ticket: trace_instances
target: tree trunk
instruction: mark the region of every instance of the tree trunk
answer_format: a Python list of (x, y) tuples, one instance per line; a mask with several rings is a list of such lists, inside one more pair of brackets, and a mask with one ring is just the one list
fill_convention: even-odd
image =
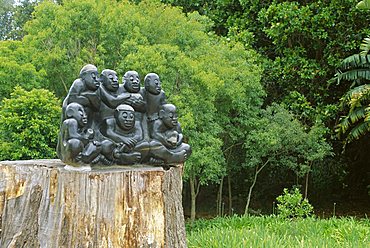
[(269, 162), (269, 160), (267, 160), (259, 169), (257, 165), (256, 168), (256, 169), (253, 182), (249, 189), (249, 191), (246, 205), (244, 215), (248, 215), (250, 202), (253, 189), (256, 183), (258, 175), (262, 170)]
[(256, 171), (253, 182), (249, 189), (247, 200), (246, 206), (245, 209), (244, 215), (248, 215), (250, 202), (253, 189), (255, 185), (257, 178), (258, 174), (257, 171)]
[(232, 196), (231, 181), (230, 175), (229, 173), (227, 177), (228, 181), (228, 199), (229, 199), (228, 203), (228, 207), (229, 215), (231, 216), (233, 215), (233, 211)]
[(190, 175), (189, 182), (190, 186), (191, 204), (191, 211), (190, 218), (192, 222), (195, 220), (196, 214), (196, 192), (195, 187), (196, 187), (195, 183), (195, 179), (193, 179)]
[(35, 160), (31, 161), (12, 161), (0, 162), (0, 247), (131, 247), (186, 247), (186, 239), (181, 195), (182, 185), (182, 167), (172, 168), (166, 171), (159, 167), (140, 166), (130, 167), (108, 167), (86, 171), (79, 171), (67, 170), (61, 160)]
[(306, 199), (308, 199), (308, 192), (309, 176), (309, 172), (310, 174), (312, 164), (310, 164), (309, 167), (309, 169), (306, 174), (305, 186), (305, 190), (304, 197)]
[(223, 185), (224, 177), (222, 177), (220, 182), (219, 187), (217, 198), (217, 214), (218, 216), (222, 216), (223, 215), (222, 210), (222, 199)]

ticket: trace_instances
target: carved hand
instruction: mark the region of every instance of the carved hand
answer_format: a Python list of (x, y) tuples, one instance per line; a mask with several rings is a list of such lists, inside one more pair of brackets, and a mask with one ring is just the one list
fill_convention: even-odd
[(136, 146), (137, 142), (137, 140), (133, 138), (126, 138), (122, 140), (125, 145), (127, 145), (130, 150), (134, 148)]

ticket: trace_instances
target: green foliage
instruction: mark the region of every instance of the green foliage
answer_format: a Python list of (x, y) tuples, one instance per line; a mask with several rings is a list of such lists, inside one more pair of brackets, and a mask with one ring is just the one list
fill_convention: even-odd
[(273, 216), (256, 216), (242, 217), (234, 216), (225, 218), (217, 218), (209, 220), (198, 220), (193, 223), (187, 223), (187, 239), (189, 248), (208, 247), (212, 248), (217, 247), (287, 247), (291, 248), (298, 247), (367, 247), (370, 241), (370, 221), (367, 219), (360, 220), (352, 218), (314, 219), (315, 218), (297, 219), (294, 221), (287, 219), (277, 218)]
[(352, 53), (359, 45), (360, 37), (368, 34), (368, 28), (362, 24), (368, 21), (370, 14), (355, 8), (356, 0), (336, 1), (266, 1), (244, 0), (193, 1), (171, 0), (161, 0), (164, 2), (183, 7), (184, 12), (197, 11), (210, 17), (214, 23), (213, 28), (217, 33), (228, 37), (230, 41), (236, 40), (244, 43), (245, 47), (253, 47), (263, 55), (269, 58), (264, 65), (264, 73), (263, 82), (275, 100), (281, 99), (292, 91), (297, 91), (304, 95), (312, 102), (314, 106), (332, 103), (333, 97), (337, 99), (344, 93), (340, 90), (332, 87), (328, 93), (329, 85), (325, 82), (331, 77), (332, 73), (340, 58)]
[(271, 80), (276, 80), (275, 84), (282, 88), (284, 96), (290, 91), (295, 90), (303, 94), (316, 104), (324, 104), (331, 101), (333, 97), (338, 99), (342, 93), (335, 88), (328, 92), (329, 85), (324, 82), (329, 79), (331, 72), (337, 64), (338, 59), (345, 54), (351, 52), (358, 46), (359, 42), (356, 36), (365, 35), (366, 31), (360, 20), (365, 21), (370, 17), (360, 12), (354, 8), (355, 1), (350, 0), (348, 1), (310, 1), (303, 3), (285, 1), (280, 3), (274, 2), (266, 9), (262, 9), (259, 13), (259, 21), (263, 24), (265, 33), (275, 46), (274, 51), (273, 65), (270, 67), (277, 67), (276, 75), (271, 75)]
[(0, 160), (36, 159), (37, 158), (54, 158), (57, 152), (55, 152), (59, 127), (60, 113), (60, 104), (57, 98), (49, 91), (41, 89), (35, 89), (28, 91), (16, 86), (9, 99), (3, 99), (0, 109)]
[(246, 159), (245, 166), (253, 168), (265, 164), (269, 164), (276, 167), (285, 168), (294, 171), (299, 177), (308, 172), (311, 164), (318, 161), (331, 154), (331, 146), (326, 142), (325, 138), (326, 130), (320, 122), (316, 123), (307, 133), (307, 127), (303, 126), (289, 111), (278, 105), (272, 105), (262, 112), (262, 117), (255, 121), (255, 129), (250, 132), (246, 138), (245, 144), (246, 150)]
[(278, 216), (282, 218), (304, 218), (311, 217), (313, 214), (313, 206), (309, 203), (307, 199), (303, 199), (302, 194), (301, 194), (299, 189), (295, 188), (289, 192), (286, 188), (283, 190), (283, 194), (277, 197), (277, 204)]
[(30, 50), (26, 47), (19, 41), (2, 41), (0, 44), (0, 100), (5, 97), (9, 97), (14, 87), (18, 85), (23, 87), (24, 89), (29, 90), (35, 88), (39, 88), (47, 85), (46, 76), (46, 72), (42, 69), (38, 71), (33, 63), (32, 65), (32, 54)]

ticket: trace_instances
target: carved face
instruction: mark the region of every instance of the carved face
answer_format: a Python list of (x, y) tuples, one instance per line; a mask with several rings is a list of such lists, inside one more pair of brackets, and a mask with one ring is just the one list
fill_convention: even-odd
[(148, 81), (146, 84), (146, 90), (152, 94), (156, 95), (160, 94), (161, 90), (161, 84), (160, 80), (158, 76), (152, 76)]
[(98, 75), (98, 71), (88, 71), (84, 73), (83, 72), (82, 78), (87, 88), (88, 89), (93, 91), (97, 90), (100, 84), (99, 82)]
[(72, 103), (67, 106), (66, 111), (67, 118), (74, 118), (77, 122), (79, 127), (83, 127), (86, 126), (87, 122), (88, 122), (86, 113), (84, 109), (80, 104), (76, 103)]
[(118, 112), (118, 116), (117, 114), (116, 119), (118, 126), (124, 130), (128, 130), (127, 131), (133, 128), (135, 123), (135, 119), (134, 112), (129, 110), (121, 110)]
[(135, 71), (129, 71), (127, 72), (126, 72), (123, 78), (123, 83), (126, 90), (131, 93), (138, 93), (140, 90), (140, 81), (138, 73)]
[(178, 124), (178, 117), (176, 112), (176, 108), (172, 105), (168, 106), (163, 109), (164, 113), (162, 117), (162, 120), (165, 125), (169, 128), (173, 128), (177, 126)]
[(118, 78), (116, 72), (111, 70), (105, 70), (102, 72), (103, 76), (103, 86), (109, 91), (113, 92), (117, 91), (117, 90), (119, 86), (118, 82)]

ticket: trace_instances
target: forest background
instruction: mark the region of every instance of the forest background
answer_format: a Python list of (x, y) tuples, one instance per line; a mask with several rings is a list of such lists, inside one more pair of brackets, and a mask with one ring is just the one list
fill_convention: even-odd
[(274, 211), (276, 197), (286, 188), (298, 187), (320, 215), (331, 214), (333, 206), (337, 213), (360, 215), (370, 214), (370, 190), (369, 87), (370, 71), (365, 38), (370, 36), (369, 24), (370, 12), (356, 7), (358, 0), (277, 1), (235, 0), (161, 0), (128, 1), (108, 0), (22, 1), (0, 0), (0, 160), (56, 158), (55, 147), (58, 132), (61, 102), (83, 65), (90, 63), (95, 64), (100, 71), (107, 68), (116, 70), (120, 78), (127, 70), (137, 70), (142, 77), (152, 71), (160, 75), (169, 102), (177, 106), (186, 141), (192, 146), (194, 153), (185, 164), (184, 185), (184, 202), (186, 214), (193, 218), (197, 216), (256, 212), (269, 213)]

